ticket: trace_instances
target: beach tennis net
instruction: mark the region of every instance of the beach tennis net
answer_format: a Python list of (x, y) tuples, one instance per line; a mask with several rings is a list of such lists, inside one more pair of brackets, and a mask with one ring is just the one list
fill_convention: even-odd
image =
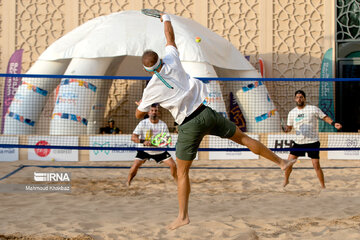
[[(126, 151), (144, 150), (144, 145), (132, 142), (131, 136), (141, 120), (135, 118), (136, 102), (140, 100), (150, 77), (110, 76), (29, 75), (1, 74), (2, 93), (1, 98), (1, 130), (0, 145), (2, 149), (17, 148), (57, 149), (57, 151), (90, 150), (95, 154)], [(343, 85), (359, 86), (359, 79), (287, 79), (202, 78), (198, 78), (208, 86), (209, 94), (204, 103), (234, 123), (244, 132), (280, 154), (291, 148), (299, 135), (311, 136), (318, 134), (321, 144), (319, 151), (347, 151), (347, 155), (359, 158), (360, 138), (358, 131), (360, 124), (359, 101), (352, 101), (354, 114), (350, 114), (340, 108), (335, 108), (336, 104), (343, 104), (338, 98), (343, 101), (354, 96), (352, 92), (343, 92)], [(301, 89), (306, 93), (306, 103), (318, 107), (333, 120), (343, 124), (343, 129), (339, 131), (329, 124), (319, 119), (314, 130), (309, 124), (304, 124), (300, 130), (287, 133), (283, 131), (288, 121), (288, 114), (296, 105), (294, 98), (295, 91)], [(158, 117), (166, 123), (171, 139), (158, 134), (157, 130), (144, 130), (143, 139), (151, 141), (168, 141), (167, 148), (174, 151), (178, 134), (178, 125), (168, 111), (162, 108), (160, 103)], [(200, 146), (200, 151), (209, 151), (220, 156), (226, 152), (233, 156), (249, 150), (229, 140), (211, 136), (205, 136)]]

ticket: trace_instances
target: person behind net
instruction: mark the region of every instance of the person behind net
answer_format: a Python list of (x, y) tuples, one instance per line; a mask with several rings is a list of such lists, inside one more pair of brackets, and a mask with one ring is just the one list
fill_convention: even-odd
[(235, 142), (246, 146), (253, 152), (266, 158), (279, 165), (283, 171), (293, 163), (287, 160), (283, 160), (258, 141), (253, 139), (246, 135), (232, 122), (225, 118), (220, 114), (203, 104), (204, 100), (208, 95), (208, 91), (207, 87), (203, 82), (188, 75), (183, 68), (180, 60), (170, 16), (165, 14), (160, 19), (164, 24), (164, 32), (166, 40), (165, 55), (163, 59), (160, 59), (157, 53), (151, 50), (145, 51), (142, 56), (143, 68), (153, 76), (143, 92), (142, 99), (136, 103), (138, 106), (135, 114), (136, 118), (141, 119), (149, 109), (152, 103), (158, 103), (164, 108), (170, 111), (175, 120), (178, 124), (178, 140), (176, 146), (176, 154), (178, 185), (178, 200), (179, 208), (178, 217), (167, 227), (170, 229), (175, 229), (189, 223), (188, 204), (190, 192), (189, 170), (193, 160), (196, 156), (199, 145), (205, 135), (215, 135), (224, 138), (229, 138)]
[(108, 126), (101, 128), (100, 131), (101, 134), (121, 134), (122, 132), (119, 128), (115, 126), (115, 121), (113, 119), (109, 119), (108, 122)]
[[(155, 147), (151, 142), (152, 137), (158, 135), (158, 134), (169, 133), (168, 127), (165, 122), (161, 121), (158, 116), (159, 114), (159, 109), (158, 104), (152, 104), (148, 113), (149, 117), (139, 122), (132, 135), (131, 140), (136, 143), (142, 143), (144, 146)], [(143, 163), (147, 160), (154, 159), (158, 163), (165, 163), (170, 168), (171, 174), (174, 179), (175, 183), (177, 182), (177, 171), (176, 164), (170, 154), (166, 151), (138, 151), (133, 164), (129, 172), (127, 181), (127, 185), (130, 186), (131, 182), (136, 175), (138, 170)]]
[[(319, 155), (319, 149), (320, 145), (318, 133), (318, 118), (333, 126), (338, 130), (342, 128), (341, 124), (334, 121), (328, 116), (324, 113), (316, 106), (306, 104), (306, 96), (305, 92), (301, 90), (297, 90), (295, 93), (295, 97), (296, 107), (289, 112), (287, 121), (287, 125), (285, 128), (285, 132), (290, 132), (294, 128), (296, 132), (296, 137), (295, 142), (292, 148), (299, 149), (309, 149), (302, 151), (291, 151), (289, 155), (288, 160), (296, 160), (300, 156), (305, 156), (305, 153), (307, 153), (309, 158), (311, 158), (313, 166), (315, 170), (321, 186), (323, 188), (325, 188), (324, 174), (320, 166)], [(289, 178), (292, 171), (292, 166), (291, 166), (285, 170), (284, 184), (283, 185), (284, 187), (289, 184)], [(313, 149), (315, 150), (308, 150)]]

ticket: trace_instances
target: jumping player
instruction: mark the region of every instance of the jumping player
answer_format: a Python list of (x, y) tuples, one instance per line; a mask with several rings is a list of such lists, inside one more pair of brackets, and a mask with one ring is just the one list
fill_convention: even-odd
[(142, 61), (144, 69), (150, 73), (152, 77), (145, 89), (141, 100), (137, 102), (138, 106), (135, 114), (136, 118), (140, 119), (146, 114), (153, 103), (158, 103), (164, 108), (169, 110), (178, 125), (178, 139), (176, 147), (177, 177), (178, 175), (178, 196), (179, 210), (178, 217), (167, 227), (170, 229), (175, 229), (189, 223), (188, 206), (190, 191), (189, 170), (193, 160), (196, 156), (199, 145), (205, 135), (215, 135), (224, 138), (228, 138), (237, 143), (247, 146), (251, 151), (264, 157), (274, 162), (284, 170), (293, 164), (293, 162), (281, 159), (258, 141), (253, 139), (246, 135), (232, 122), (225, 118), (221, 114), (202, 104), (208, 94), (207, 86), (203, 82), (188, 75), (184, 70), (180, 61), (179, 54), (175, 41), (175, 36), (169, 15), (162, 15), (160, 20), (164, 22), (164, 33), (166, 38), (165, 55), (161, 60), (156, 52), (150, 50), (143, 52)]

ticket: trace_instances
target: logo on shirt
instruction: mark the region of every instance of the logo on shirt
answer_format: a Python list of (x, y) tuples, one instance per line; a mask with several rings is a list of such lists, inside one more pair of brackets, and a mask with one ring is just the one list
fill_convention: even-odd
[(297, 122), (302, 120), (303, 118), (304, 120), (304, 113), (300, 113), (302, 114), (297, 114), (299, 115), (295, 118), (295, 122), (296, 120)]

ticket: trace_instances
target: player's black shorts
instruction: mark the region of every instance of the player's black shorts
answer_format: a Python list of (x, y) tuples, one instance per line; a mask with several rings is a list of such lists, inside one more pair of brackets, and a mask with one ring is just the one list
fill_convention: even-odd
[(156, 161), (157, 163), (161, 163), (162, 161), (166, 160), (172, 156), (166, 151), (160, 154), (150, 154), (143, 151), (137, 151), (137, 155), (136, 155), (135, 159), (144, 160), (148, 160), (152, 159)]
[[(310, 151), (306, 150), (304, 151), (291, 151), (290, 154), (297, 156), (305, 156), (306, 151), (308, 153), (308, 157), (312, 159), (319, 159), (319, 151)], [(291, 148), (304, 149), (316, 149), (320, 148), (320, 143), (319, 141), (317, 142), (306, 144), (300, 144), (294, 143), (293, 147)]]

